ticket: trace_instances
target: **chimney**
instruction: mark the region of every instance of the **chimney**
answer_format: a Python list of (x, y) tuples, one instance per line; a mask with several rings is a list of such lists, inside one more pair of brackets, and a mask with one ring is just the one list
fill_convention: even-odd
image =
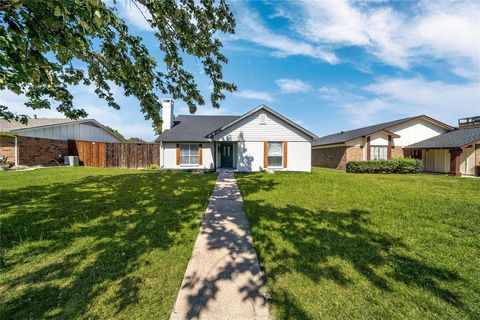
[(458, 124), (459, 128), (480, 128), (480, 116), (473, 116), (475, 117), (463, 118), (458, 120)]
[(162, 132), (163, 132), (172, 128), (173, 124), (174, 104), (173, 100), (171, 99), (162, 99), (162, 122), (163, 120), (162, 127)]

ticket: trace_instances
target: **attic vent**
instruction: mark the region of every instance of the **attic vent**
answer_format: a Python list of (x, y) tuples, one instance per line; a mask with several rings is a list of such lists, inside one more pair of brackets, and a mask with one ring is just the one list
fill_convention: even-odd
[(266, 123), (266, 115), (264, 114), (260, 114), (260, 123), (261, 125), (265, 125)]

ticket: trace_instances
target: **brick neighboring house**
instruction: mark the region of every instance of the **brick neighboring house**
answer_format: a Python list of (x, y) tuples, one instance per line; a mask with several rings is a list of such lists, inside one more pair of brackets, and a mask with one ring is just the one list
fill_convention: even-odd
[(44, 165), (55, 164), (59, 156), (68, 154), (68, 140), (86, 140), (104, 142), (123, 142), (123, 139), (95, 120), (94, 119), (74, 120), (59, 118), (55, 119), (49, 118), (29, 119), (28, 124), (25, 125), (15, 121), (7, 121), (0, 118), (0, 156), (6, 156), (9, 163), (14, 163), (17, 165)]
[(404, 149), (404, 147), (429, 138), (437, 136), (455, 129), (455, 128), (425, 115), (418, 115), (420, 116), (411, 117), (337, 133), (321, 137), (312, 144), (312, 165), (322, 167), (332, 168), (345, 171), (346, 165), (349, 161), (362, 160), (389, 159), (400, 158), (407, 156), (421, 157), (421, 154), (415, 149)]

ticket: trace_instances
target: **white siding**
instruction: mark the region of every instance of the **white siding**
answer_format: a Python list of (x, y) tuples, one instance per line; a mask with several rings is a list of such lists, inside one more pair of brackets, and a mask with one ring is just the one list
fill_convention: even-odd
[(403, 147), (414, 143), (419, 142), (446, 132), (447, 130), (432, 123), (423, 119), (416, 119), (393, 127), (388, 130), (400, 136), (399, 138), (394, 138), (394, 145)]
[(176, 165), (176, 143), (162, 143), (162, 147), (160, 149), (160, 159), (161, 167), (167, 169), (212, 169), (212, 171), (214, 167), (213, 158), (213, 143), (202, 143), (202, 165)]
[(464, 148), (461, 157), (460, 171), (462, 174), (469, 175), (475, 175), (475, 152), (474, 148)]
[(373, 134), (370, 139), (370, 144), (373, 146), (387, 146), (388, 144), (388, 133), (384, 132), (378, 132), (380, 133)]
[[(298, 141), (310, 141), (310, 138), (300, 131), (268, 112), (261, 110), (240, 121), (240, 122), (218, 134), (213, 138), (217, 141)], [(261, 114), (265, 114), (265, 124), (260, 124), (260, 118)]]
[(450, 158), (450, 154), (448, 150), (429, 150), (424, 152), (424, 170), (430, 172), (447, 173), (449, 172)]
[(308, 142), (288, 142), (287, 157), (287, 170), (292, 171), (302, 171), (311, 172), (311, 144)]
[(35, 128), (18, 131), (18, 135), (32, 137), (65, 140), (71, 139), (99, 141), (104, 142), (120, 142), (122, 141), (106, 130), (102, 128), (84, 123), (74, 123), (72, 124), (64, 124), (42, 128)]

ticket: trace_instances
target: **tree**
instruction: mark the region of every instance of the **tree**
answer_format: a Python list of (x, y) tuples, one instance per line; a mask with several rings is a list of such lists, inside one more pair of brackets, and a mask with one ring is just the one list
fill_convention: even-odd
[(126, 140), (125, 136), (122, 134), (117, 130), (107, 125), (104, 125), (107, 129), (115, 134), (119, 137), (123, 139), (124, 140)]
[(136, 137), (132, 137), (128, 139), (127, 138), (127, 142), (132, 143), (145, 143), (146, 141), (140, 138)]
[[(1, 0), (0, 5), (0, 90), (7, 89), (17, 94), (24, 94), (27, 99), (25, 105), (33, 109), (50, 109), (54, 100), (56, 109), (69, 118), (76, 119), (88, 116), (85, 110), (74, 106), (70, 87), (76, 85), (96, 85), (95, 93), (114, 109), (120, 109), (111, 90), (111, 82), (123, 88), (126, 96), (136, 96), (146, 119), (152, 119), (154, 131), (161, 127), (161, 106), (157, 93), (169, 94), (175, 99), (184, 100), (193, 114), (198, 105), (204, 105), (205, 101), (198, 88), (193, 75), (184, 68), (182, 54), (196, 57), (202, 65), (204, 73), (210, 78), (212, 90), (210, 98), (213, 107), (219, 108), (219, 101), (225, 98), (224, 91), (234, 92), (236, 86), (223, 80), (222, 66), (228, 60), (220, 51), (222, 44), (217, 36), (220, 32), (233, 34), (235, 25), (233, 16), (224, 0), (127, 0), (134, 10), (144, 8), (149, 17), (147, 21), (155, 31), (159, 47), (164, 54), (162, 70), (143, 44), (141, 38), (130, 34), (127, 25), (118, 16), (117, 1), (107, 4), (99, 0), (41, 1), (13, 0)], [(0, 118), (28, 122), (26, 115), (15, 114), (4, 105), (0, 105)]]

